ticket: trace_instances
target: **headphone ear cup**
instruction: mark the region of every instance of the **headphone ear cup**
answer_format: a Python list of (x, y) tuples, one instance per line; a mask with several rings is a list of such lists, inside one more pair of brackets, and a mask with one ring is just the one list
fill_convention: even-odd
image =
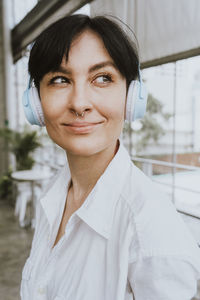
[(135, 81), (131, 81), (131, 82), (128, 89), (126, 107), (126, 113), (125, 120), (129, 122), (132, 122), (136, 120), (136, 119), (140, 119), (143, 118), (146, 111), (147, 100), (147, 96), (148, 96), (146, 88), (142, 81), (134, 80)]
[(44, 116), (42, 108), (40, 99), (36, 87), (30, 87), (24, 92), (22, 101), (25, 114), (26, 117), (29, 123), (33, 125), (37, 125), (41, 127), (44, 126), (45, 126)]
[(135, 88), (135, 82), (137, 81), (131, 81), (131, 84), (130, 82), (127, 94), (126, 107), (126, 111), (125, 120), (129, 122), (132, 122), (132, 118), (134, 107), (136, 95), (135, 94), (136, 89)]

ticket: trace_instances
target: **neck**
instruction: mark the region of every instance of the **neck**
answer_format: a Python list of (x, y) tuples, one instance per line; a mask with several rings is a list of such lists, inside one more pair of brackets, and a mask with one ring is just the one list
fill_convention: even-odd
[(119, 140), (102, 151), (90, 156), (79, 156), (71, 154), (66, 152), (70, 170), (71, 174), (71, 183), (69, 189), (72, 196), (74, 206), (80, 207), (93, 188), (100, 177), (104, 172), (107, 167), (115, 155), (119, 147)]

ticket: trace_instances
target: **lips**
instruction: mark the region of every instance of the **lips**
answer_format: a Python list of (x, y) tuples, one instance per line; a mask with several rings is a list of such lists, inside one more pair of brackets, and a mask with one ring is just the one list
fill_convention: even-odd
[(63, 124), (67, 126), (78, 127), (83, 127), (92, 126), (100, 123), (102, 122), (71, 122), (73, 123)]
[(104, 122), (70, 122), (72, 123), (64, 124), (63, 124), (65, 128), (69, 133), (78, 134), (85, 134), (93, 132), (98, 126)]

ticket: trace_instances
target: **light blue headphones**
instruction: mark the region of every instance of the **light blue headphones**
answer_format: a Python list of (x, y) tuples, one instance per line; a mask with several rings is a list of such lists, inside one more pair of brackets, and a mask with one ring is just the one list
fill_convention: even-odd
[(29, 123), (33, 125), (44, 126), (45, 126), (45, 124), (43, 112), (41, 104), (41, 100), (40, 100), (37, 88), (33, 86), (31, 86), (31, 79), (29, 79), (29, 81), (27, 89), (24, 91), (22, 101), (25, 114), (26, 117)]
[[(126, 107), (126, 111), (125, 120), (129, 122), (133, 122), (137, 119), (141, 119), (144, 115), (146, 110), (147, 98), (147, 91), (141, 77), (141, 73), (139, 70), (139, 80), (135, 80), (131, 81), (128, 89)], [(36, 87), (31, 86), (31, 80), (29, 79), (28, 87), (24, 92), (23, 97), (23, 101), (22, 99), (25, 115), (29, 123), (33, 125), (45, 126), (44, 116), (38, 92)]]

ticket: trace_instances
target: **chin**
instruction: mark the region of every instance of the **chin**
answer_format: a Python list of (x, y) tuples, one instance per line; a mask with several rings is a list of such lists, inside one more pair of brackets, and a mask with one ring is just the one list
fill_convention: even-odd
[(69, 138), (66, 143), (59, 144), (59, 146), (63, 148), (66, 152), (71, 154), (72, 155), (83, 156), (88, 157), (100, 152), (107, 148), (108, 146), (105, 140), (104, 139), (100, 139), (99, 136), (94, 138), (94, 137), (79, 136), (79, 137), (74, 138)]

